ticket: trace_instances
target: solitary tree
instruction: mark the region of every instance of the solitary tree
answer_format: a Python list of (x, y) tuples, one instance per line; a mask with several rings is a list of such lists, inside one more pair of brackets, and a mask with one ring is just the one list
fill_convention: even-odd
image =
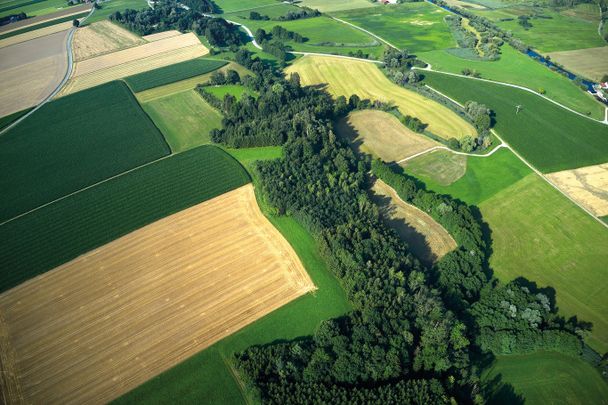
[(81, 22), (77, 19), (74, 19), (73, 22), (73, 26), (77, 28), (79, 27), (80, 23)]

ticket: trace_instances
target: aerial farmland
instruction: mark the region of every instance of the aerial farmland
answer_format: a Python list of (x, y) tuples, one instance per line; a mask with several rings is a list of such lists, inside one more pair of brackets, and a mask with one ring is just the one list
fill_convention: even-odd
[(0, 0), (0, 327), (0, 404), (387, 404), (608, 404), (608, 100), (608, 3), (604, 0), (386, 0), (287, 1), (265, 0)]

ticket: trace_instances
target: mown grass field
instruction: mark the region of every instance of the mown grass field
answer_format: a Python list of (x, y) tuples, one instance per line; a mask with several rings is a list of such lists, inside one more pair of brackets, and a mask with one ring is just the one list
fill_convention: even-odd
[(577, 359), (555, 352), (539, 352), (534, 354), (526, 355), (500, 356), (492, 366), (482, 373), (482, 387), (490, 404), (514, 404), (513, 396), (509, 394), (511, 390), (504, 385), (510, 385), (517, 394), (524, 397), (527, 404), (608, 404), (608, 386), (597, 370), (583, 360)]
[[(303, 336), (311, 335), (322, 320), (343, 315), (351, 309), (345, 294), (338, 282), (330, 272), (319, 255), (316, 242), (308, 232), (292, 217), (272, 215), (260, 195), (257, 195), (259, 205), (266, 216), (292, 246), (305, 267), (317, 289), (314, 294), (308, 294), (280, 308), (243, 329), (219, 342), (148, 382), (115, 401), (114, 404), (124, 404), (147, 403), (157, 404), (170, 402), (178, 397), (182, 403), (219, 403), (242, 404), (251, 403), (252, 399), (241, 388), (231, 367), (234, 354), (256, 344), (264, 344), (283, 339), (288, 340)], [(252, 170), (254, 161), (264, 159), (281, 157), (281, 147), (229, 150), (250, 172), (255, 186), (260, 187)]]
[(0, 274), (0, 291), (4, 291), (93, 249), (152, 222), (219, 195), (249, 182), (249, 177), (240, 164), (225, 152), (213, 146), (202, 146), (155, 162), (70, 196), (10, 222), (0, 226), (0, 237), (4, 242), (0, 247), (0, 268), (7, 269)]
[[(471, 100), (483, 103), (494, 111), (496, 123), (495, 128), (499, 135), (536, 168), (543, 172), (553, 172), (608, 162), (607, 126), (572, 113), (534, 94), (518, 89), (487, 82), (451, 76), (433, 72), (424, 72), (425, 83), (462, 103)], [(522, 106), (517, 113), (517, 105)]]
[(4, 1), (0, 3), (0, 17), (25, 12), (28, 17), (39, 16), (52, 13), (58, 11), (67, 7), (67, 2), (64, 0), (45, 0), (41, 1), (23, 0), (14, 0), (12, 1)]
[(164, 135), (173, 153), (181, 152), (203, 144), (210, 143), (210, 130), (221, 128), (222, 115), (215, 109), (208, 104), (193, 90), (187, 90), (183, 92), (155, 99), (141, 105)]
[(361, 9), (334, 13), (335, 16), (374, 33), (395, 46), (415, 53), (454, 47), (456, 44), (448, 27), (443, 20), (448, 12), (425, 2), (403, 4), (379, 7), (371, 9)]
[(218, 69), (229, 62), (221, 60), (207, 59), (199, 58), (167, 66), (124, 78), (133, 92), (141, 92), (146, 90), (208, 73)]
[(459, 139), (467, 135), (473, 135), (477, 132), (472, 126), (446, 107), (423, 96), (392, 83), (375, 64), (367, 62), (348, 60), (331, 57), (305, 56), (286, 69), (286, 73), (298, 72), (304, 85), (317, 85), (325, 89), (335, 97), (342, 95), (347, 98), (356, 93), (359, 97), (393, 103), (399, 109), (402, 114), (415, 116), (428, 125), (427, 130), (438, 136), (447, 139), (454, 137)]
[(577, 111), (591, 116), (597, 119), (604, 119), (604, 108), (601, 103), (597, 102), (594, 97), (577, 87), (572, 81), (517, 51), (508, 45), (504, 45), (501, 49), (500, 59), (496, 61), (484, 61), (464, 59), (443, 50), (438, 50), (419, 54), (419, 58), (432, 65), (433, 70), (445, 71), (460, 74), (464, 68), (475, 70), (480, 73), (482, 78), (490, 79), (524, 86), (538, 92), (544, 91), (546, 96)]
[(368, 0), (336, 0), (329, 2), (325, 0), (304, 0), (300, 3), (304, 6), (319, 10), (320, 11), (325, 13), (329, 13), (337, 11), (354, 9), (367, 8), (378, 5), (378, 3), (373, 3)]
[(112, 14), (117, 11), (122, 11), (128, 9), (140, 10), (148, 8), (147, 1), (145, 0), (113, 0), (106, 2), (101, 3), (101, 9), (95, 11), (93, 15), (85, 22), (85, 25), (91, 24), (91, 23), (104, 20), (108, 18)]
[(166, 155), (170, 152), (168, 145), (160, 132), (141, 108), (124, 82), (113, 82), (50, 102), (25, 120), (0, 137), (0, 187), (3, 191), (0, 197), (0, 223), (11, 218), (95, 183)]
[(238, 101), (246, 94), (255, 95), (252, 91), (242, 85), (221, 85), (219, 86), (209, 86), (205, 88), (207, 92), (222, 100), (225, 95), (230, 95), (234, 96)]
[[(464, 176), (467, 171), (467, 163), (468, 157), (463, 155), (457, 154), (442, 149), (432, 151), (399, 164), (409, 173), (411, 173), (436, 187), (449, 186)], [(477, 158), (471, 158), (476, 162)]]
[[(380, 42), (363, 32), (325, 16), (288, 21), (256, 21), (248, 19), (249, 11), (226, 14), (226, 18), (246, 25), (254, 33), (259, 27), (271, 33), (273, 27), (279, 25), (290, 31), (296, 32), (308, 39), (303, 44), (290, 41), (284, 42), (297, 51), (339, 54), (346, 54), (360, 50), (376, 58), (380, 58), (384, 49)], [(264, 7), (256, 10), (264, 15)]]
[(223, 13), (229, 13), (242, 10), (246, 10), (269, 6), (277, 4), (276, 0), (218, 0), (213, 2), (220, 8)]

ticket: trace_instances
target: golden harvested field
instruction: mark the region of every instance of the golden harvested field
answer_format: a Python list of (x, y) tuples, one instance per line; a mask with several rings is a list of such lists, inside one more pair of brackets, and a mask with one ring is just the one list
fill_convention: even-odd
[(0, 27), (0, 34), (8, 33), (20, 29), (46, 22), (82, 13), (91, 9), (91, 4), (84, 4), (76, 6), (70, 7), (53, 13), (32, 17)]
[(192, 59), (206, 55), (209, 52), (207, 48), (200, 44), (196, 45), (177, 49), (130, 62), (121, 64), (113, 67), (97, 71), (89, 74), (71, 78), (62, 90), (60, 95), (64, 95), (72, 93), (125, 77)]
[(145, 41), (150, 42), (158, 41), (159, 40), (176, 36), (181, 35), (180, 31), (174, 30), (168, 30), (170, 31), (166, 31), (148, 35), (142, 37)]
[(301, 78), (302, 83), (306, 85), (325, 85), (328, 92), (335, 96), (342, 95), (348, 97), (353, 94), (366, 98), (394, 103), (399, 109), (402, 114), (415, 116), (428, 125), (427, 129), (433, 133), (446, 139), (454, 137), (459, 139), (467, 135), (475, 135), (476, 131), (472, 126), (446, 107), (441, 105), (414, 92), (408, 90), (393, 83), (385, 76), (375, 64), (367, 62), (331, 57), (313, 56), (309, 55), (301, 58), (286, 70), (288, 74), (294, 72), (298, 72)]
[(157, 55), (196, 45), (203, 46), (194, 33), (189, 33), (145, 44), (139, 46), (114, 52), (109, 54), (103, 55), (76, 63), (73, 75), (73, 77), (78, 77), (98, 71), (111, 68), (123, 64), (135, 61)]
[(47, 27), (31, 31), (0, 40), (0, 48), (4, 48), (13, 45), (50, 35), (55, 33), (69, 30), (72, 26), (72, 22), (67, 22), (57, 24)]
[(40, 404), (99, 404), (108, 402), (275, 309), (315, 288), (289, 244), (261, 213), (256, 202), (252, 185), (247, 185), (154, 223), (82, 256), (0, 295), (0, 307), (11, 346), (3, 345), (3, 358), (14, 355), (14, 368), (2, 374), (6, 377), (16, 375), (25, 402)]
[(339, 135), (350, 140), (357, 150), (374, 155), (387, 162), (398, 161), (438, 145), (435, 141), (414, 132), (405, 127), (395, 116), (386, 112), (375, 110), (362, 110), (350, 113), (347, 117), (338, 122), (336, 129)]
[(608, 215), (608, 163), (598, 165), (585, 167), (548, 174), (547, 177), (562, 190), (568, 194), (573, 199), (591, 211), (597, 216), (604, 216)]
[(65, 52), (66, 31), (53, 34), (22, 43), (6, 48), (0, 48), (0, 80), (2, 87), (0, 94), (0, 116), (4, 116), (36, 105), (49, 95), (63, 79), (67, 69), (67, 58)]
[(77, 62), (93, 57), (146, 43), (143, 39), (127, 30), (109, 21), (100, 21), (85, 27), (79, 28), (75, 33), (73, 43), (74, 60)]
[(432, 264), (449, 252), (457, 247), (456, 243), (444, 228), (426, 213), (403, 201), (394, 190), (380, 179), (376, 179), (372, 188), (373, 194), (372, 199), (379, 205), (384, 216), (390, 226), (394, 228), (403, 240), (407, 242), (413, 253), (422, 261), (427, 264)]
[(575, 50), (549, 53), (551, 59), (560, 64), (574, 73), (596, 81), (600, 80), (604, 74), (608, 74), (608, 46), (601, 47)]

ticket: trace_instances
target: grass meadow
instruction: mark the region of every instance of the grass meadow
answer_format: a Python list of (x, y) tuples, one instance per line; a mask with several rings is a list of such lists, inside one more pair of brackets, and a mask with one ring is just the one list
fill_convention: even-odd
[(0, 226), (0, 239), (4, 241), (0, 246), (0, 268), (7, 269), (0, 274), (0, 291), (5, 291), (39, 274), (43, 273), (80, 255), (155, 221), (248, 183), (251, 178), (237, 161), (221, 149), (211, 146), (202, 146), (152, 163), (75, 194)]
[[(606, 139), (608, 129), (605, 125), (574, 114), (534, 94), (518, 89), (471, 79), (456, 77), (433, 72), (424, 72), (425, 83), (462, 103), (472, 100), (485, 104), (495, 112), (495, 128), (498, 134), (534, 166), (542, 172), (546, 173), (603, 163), (608, 161), (608, 143)], [(517, 113), (517, 106), (521, 107)]]
[(253, 9), (261, 8), (278, 4), (276, 0), (214, 0), (214, 2), (220, 9), (224, 13), (228, 13)]
[(374, 33), (397, 47), (416, 53), (454, 47), (456, 44), (448, 27), (443, 20), (448, 12), (425, 2), (403, 4), (396, 6), (386, 6), (369, 9), (361, 9), (335, 13), (335, 16)]
[(87, 11), (82, 13), (74, 15), (52, 20), (44, 22), (34, 25), (15, 30), (4, 34), (0, 34), (0, 40), (29, 32), (47, 27), (81, 18), (86, 16), (89, 12)]
[(178, 63), (127, 77), (124, 79), (134, 92), (140, 92), (157, 87), (165, 85), (208, 73), (220, 68), (229, 62), (221, 60), (199, 58)]
[(140, 10), (148, 8), (147, 0), (113, 0), (106, 2), (101, 3), (101, 9), (96, 10), (92, 16), (85, 21), (84, 25), (90, 24), (94, 22), (105, 20), (112, 14), (117, 11), (122, 11), (128, 9)]
[(338, 11), (354, 9), (367, 8), (379, 5), (375, 2), (373, 3), (368, 0), (336, 0), (332, 1), (322, 0), (302, 0), (301, 5), (315, 9), (325, 13), (329, 13)]
[[(346, 295), (338, 282), (329, 271), (319, 254), (315, 240), (300, 224), (291, 217), (273, 215), (259, 193), (255, 191), (262, 211), (293, 247), (314, 283), (318, 289), (313, 293), (300, 297), (212, 346), (146, 383), (114, 402), (116, 404), (153, 403), (167, 403), (178, 397), (181, 403), (219, 403), (244, 404), (252, 402), (251, 393), (245, 392), (232, 367), (232, 360), (235, 353), (257, 344), (264, 344), (279, 340), (289, 340), (302, 336), (311, 335), (321, 321), (344, 314), (351, 310)], [(229, 150), (250, 172), (255, 186), (260, 187), (252, 167), (256, 160), (279, 158), (282, 152), (280, 147), (265, 147), (235, 150)]]
[(0, 2), (0, 17), (16, 14), (23, 12), (29, 17), (39, 16), (49, 14), (67, 8), (67, 2), (64, 0), (14, 0), (10, 1), (4, 1)]
[(224, 96), (228, 94), (234, 96), (238, 101), (246, 94), (255, 95), (252, 91), (242, 85), (235, 84), (233, 85), (229, 85), (209, 86), (204, 89), (208, 92), (221, 100), (225, 97)]
[(526, 403), (537, 404), (561, 403), (566, 404), (608, 404), (608, 385), (602, 378), (598, 371), (585, 361), (554, 352), (538, 352), (533, 354), (523, 355), (500, 356), (482, 375), (482, 390), (490, 403), (497, 404), (513, 404), (513, 396), (505, 384), (510, 384), (516, 394), (525, 398)]
[(210, 130), (221, 128), (222, 115), (207, 103), (193, 89), (155, 99), (141, 105), (164, 135), (173, 153), (181, 152), (203, 144), (210, 143)]
[(480, 73), (482, 78), (490, 79), (524, 86), (538, 92), (545, 91), (546, 96), (571, 108), (581, 113), (589, 115), (597, 119), (604, 119), (604, 107), (590, 95), (576, 86), (571, 80), (551, 70), (506, 44), (501, 49), (500, 59), (496, 61), (486, 61), (465, 59), (449, 53), (444, 50), (438, 50), (419, 54), (419, 58), (432, 65), (433, 70), (445, 71), (460, 74), (464, 68), (475, 70)]
[(161, 133), (142, 109), (124, 82), (111, 82), (106, 84), (52, 101), (0, 137), (0, 170), (4, 174), (0, 179), (0, 187), (3, 191), (0, 197), (0, 223), (49, 202), (108, 178), (166, 155), (171, 151)]

